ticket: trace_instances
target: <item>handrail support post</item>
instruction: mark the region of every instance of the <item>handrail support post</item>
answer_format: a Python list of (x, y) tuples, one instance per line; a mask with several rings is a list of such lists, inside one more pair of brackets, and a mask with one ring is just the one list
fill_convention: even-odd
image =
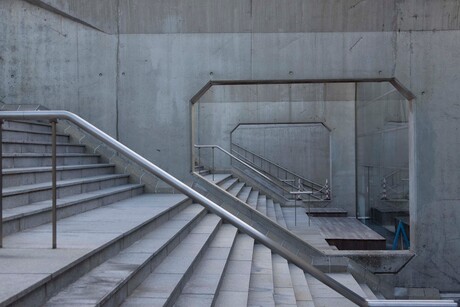
[(2, 139), (3, 125), (4, 121), (0, 118), (0, 248), (3, 248), (3, 156), (2, 152), (3, 148), (3, 137)]
[(52, 173), (52, 249), (56, 249), (57, 247), (57, 208), (57, 176), (56, 172), (57, 158), (56, 141), (57, 143), (56, 127), (57, 119), (51, 119), (50, 121), (52, 128), (52, 151), (51, 155)]
[(214, 155), (215, 147), (212, 147), (212, 179), (214, 182), (215, 178), (215, 170), (214, 159)]

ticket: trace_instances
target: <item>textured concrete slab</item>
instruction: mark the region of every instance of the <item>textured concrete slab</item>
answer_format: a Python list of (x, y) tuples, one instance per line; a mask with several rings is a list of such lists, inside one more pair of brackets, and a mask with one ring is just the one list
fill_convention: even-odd
[(216, 306), (228, 307), (243, 306), (247, 306), (248, 297), (248, 293), (247, 291), (243, 292), (237, 291), (220, 291), (218, 297), (216, 301)]
[[(4, 247), (0, 251), (0, 271), (4, 274), (0, 274), (0, 283), (8, 286), (10, 280), (16, 281), (16, 287), (2, 287), (1, 301), (4, 301), (21, 293), (27, 289), (37, 286), (70, 267), (94, 251), (117, 239), (122, 238), (125, 233), (131, 230), (134, 226), (142, 224), (156, 216), (161, 212), (186, 199), (183, 195), (159, 196), (147, 194), (75, 216), (58, 221), (58, 249), (54, 250), (49, 248), (51, 244), (51, 229), (50, 225), (39, 226), (30, 230), (10, 235), (4, 238)], [(120, 260), (120, 264), (124, 264), (141, 261), (143, 254), (135, 254)], [(106, 224), (107, 230), (100, 226)], [(32, 279), (30, 273), (36, 273)], [(68, 228), (66, 232), (61, 230)]]
[(213, 299), (213, 295), (199, 294), (185, 294), (180, 296), (178, 300), (176, 301), (175, 306), (192, 307), (212, 306)]

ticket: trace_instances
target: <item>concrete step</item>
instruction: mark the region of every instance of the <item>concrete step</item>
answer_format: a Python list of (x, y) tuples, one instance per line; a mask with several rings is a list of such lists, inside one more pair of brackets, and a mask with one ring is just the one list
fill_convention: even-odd
[(291, 277), (291, 280), (296, 300), (297, 306), (306, 307), (314, 307), (313, 298), (310, 291), (305, 275), (304, 271), (295, 265), (289, 262), (289, 269)]
[[(322, 306), (342, 306), (346, 307), (353, 306), (358, 306), (341, 295), (308, 274), (305, 274), (306, 278), (315, 306), (319, 307)], [(367, 296), (357, 282), (350, 273), (330, 273), (328, 275), (363, 297)]]
[(257, 203), (259, 195), (259, 191), (253, 189), (250, 194), (246, 202), (246, 203), (254, 209), (256, 209), (257, 205)]
[[(42, 142), (22, 141), (2, 141), (2, 152), (5, 153), (51, 153), (52, 149), (51, 143)], [(56, 147), (56, 153), (84, 153), (86, 149), (84, 145), (64, 143), (59, 143)]]
[(209, 214), (203, 221), (199, 223), (195, 229), (181, 242), (170, 253), (166, 258), (153, 269), (151, 274), (131, 293), (121, 306), (137, 306), (141, 305), (150, 306), (170, 306), (176, 301), (185, 285), (202, 258), (205, 251), (212, 241), (218, 230), (222, 220), (215, 215)]
[[(15, 154), (7, 153), (3, 155), (3, 169), (14, 168), (21, 168), (34, 167), (51, 166), (51, 154), (47, 153), (37, 153), (23, 154), (25, 153)], [(86, 154), (70, 153), (66, 154), (60, 153), (62, 154), (57, 154), (57, 165), (80, 165), (95, 164), (99, 163), (99, 155), (93, 154)]]
[(248, 305), (249, 286), (251, 274), (251, 268), (254, 246), (254, 239), (245, 234), (238, 234), (235, 241), (232, 251), (231, 251), (229, 260), (215, 304), (217, 306), (225, 307), (244, 306)]
[(249, 289), (248, 306), (275, 306), (274, 293), (274, 285), (272, 263), (272, 255), (271, 250), (264, 246), (257, 243), (254, 246)]
[[(6, 188), (15, 186), (35, 184), (51, 181), (52, 177), (50, 165), (43, 167), (13, 168), (3, 170), (3, 188)], [(89, 177), (110, 174), (114, 174), (114, 164), (101, 164), (75, 165), (57, 166), (57, 180), (63, 180), (76, 178)]]
[(0, 306), (4, 306), (14, 303), (20, 306), (39, 306), (43, 304), (56, 293), (94, 268), (104, 262), (135, 242), (172, 216), (186, 207), (190, 204), (190, 200), (182, 194), (145, 194), (61, 220), (57, 223), (58, 234), (57, 239), (58, 249), (50, 249), (51, 241), (51, 225), (47, 224), (4, 237), (4, 246), (0, 251), (0, 272), (0, 283), (2, 287), (0, 294)]
[(236, 197), (241, 191), (245, 185), (244, 183), (239, 182), (235, 184), (229, 189), (227, 189), (227, 192)]
[(214, 306), (217, 298), (217, 294), (220, 288), (225, 271), (229, 261), (229, 257), (237, 234), (237, 230), (234, 226), (227, 224), (223, 224), (219, 230), (210, 245), (205, 252), (202, 259), (194, 271), (192, 276), (185, 285), (181, 293), (174, 306)]
[(276, 215), (276, 219), (277, 223), (281, 225), (283, 227), (287, 229), (288, 229), (286, 222), (284, 218), (283, 212), (280, 204), (278, 203), (274, 203), (274, 206)]
[[(42, 142), (47, 142), (51, 143), (52, 139), (51, 132), (33, 131), (35, 130), (4, 128), (2, 136), (4, 141), (19, 140), (23, 141)], [(56, 142), (61, 143), (68, 143), (70, 139), (68, 135), (57, 133), (56, 136)]]
[(206, 175), (202, 175), (204, 178), (220, 186), (220, 184), (221, 184), (232, 177), (232, 175), (230, 174), (208, 174)]
[[(223, 181), (218, 185), (222, 188), (222, 189), (227, 190), (231, 189), (234, 185), (238, 183), (238, 179), (236, 178), (230, 177)], [(211, 176), (213, 175), (209, 175), (207, 176)]]
[(199, 173), (202, 177), (203, 176), (211, 174), (209, 170), (205, 169), (201, 169), (203, 170), (198, 170), (198, 175)]
[[(57, 181), (57, 197), (62, 198), (73, 195), (90, 192), (114, 186), (128, 184), (129, 174), (109, 174), (107, 175), (96, 176), (85, 178), (77, 178)], [(36, 184), (11, 187), (3, 189), (3, 208), (8, 209), (51, 199), (51, 191), (52, 186), (51, 182), (45, 182)]]
[(277, 222), (276, 219), (276, 214), (274, 206), (274, 202), (273, 199), (269, 198), (267, 198), (267, 212), (266, 214), (268, 218), (275, 222)]
[(61, 291), (47, 302), (45, 306), (89, 305), (96, 306), (117, 306), (150, 274), (155, 267), (165, 259), (170, 251), (193, 230), (195, 226), (202, 222), (206, 212), (202, 206), (194, 204), (189, 206), (161, 224), (115, 256), (95, 268)]
[(252, 187), (244, 186), (243, 188), (237, 196), (242, 202), (246, 203), (252, 190)]
[(261, 194), (259, 194), (257, 203), (257, 207), (256, 209), (260, 212), (265, 215), (267, 215), (267, 197), (265, 195)]
[[(126, 184), (99, 190), (65, 197), (57, 200), (57, 216), (58, 220), (84, 212), (135, 196), (139, 195), (143, 193), (143, 185), (139, 184)], [(51, 222), (51, 216), (52, 200), (43, 201), (9, 209), (3, 210), (3, 234), (4, 236), (47, 223)]]
[(272, 254), (273, 275), (274, 285), (274, 298), (276, 306), (297, 306), (296, 298), (291, 278), (291, 274), (287, 260), (277, 254)]
[(2, 129), (9, 129), (27, 131), (33, 131), (40, 132), (51, 133), (51, 125), (48, 123), (32, 121), (21, 121), (17, 120), (13, 121), (9, 120), (4, 122), (2, 127), (4, 128)]

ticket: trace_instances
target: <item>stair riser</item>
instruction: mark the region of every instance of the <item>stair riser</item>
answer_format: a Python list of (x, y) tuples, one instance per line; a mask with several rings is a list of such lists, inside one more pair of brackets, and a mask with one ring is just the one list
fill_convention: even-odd
[[(52, 296), (59, 291), (75, 281), (82, 276), (97, 266), (118, 254), (119, 252), (128, 247), (136, 241), (146, 233), (150, 232), (158, 226), (158, 218), (153, 218), (152, 220), (122, 236), (108, 244), (104, 247), (96, 251), (90, 256), (78, 263), (76, 263), (69, 269), (56, 276), (21, 298), (13, 302), (7, 302), (8, 306), (41, 306)], [(189, 200), (178, 205), (181, 206), (185, 206), (189, 204)]]
[[(26, 173), (16, 174), (9, 174), (3, 175), (3, 188), (25, 185), (47, 182), (51, 181), (52, 176), (50, 170), (45, 172)], [(113, 174), (114, 172), (114, 166), (109, 166), (105, 167), (91, 168), (68, 170), (57, 170), (57, 180), (62, 180), (78, 178), (82, 178), (102, 175)]]
[(222, 222), (222, 220), (217, 227), (213, 231), (206, 242), (203, 246), (198, 255), (193, 261), (183, 276), (181, 280), (173, 291), (164, 305), (168, 307), (172, 307), (177, 300), (180, 295), (182, 290), (186, 283), (190, 278), (192, 276), (193, 272), (200, 262), (206, 250), (211, 243), (218, 231)]
[[(45, 133), (32, 133), (21, 131), (13, 131), (5, 130), (2, 135), (3, 139), (3, 140), (16, 141), (20, 141), (43, 142), (50, 142), (51, 144), (52, 139), (51, 134)], [(69, 141), (69, 136), (59, 135), (57, 135), (56, 140), (57, 142), (62, 143), (68, 143)]]
[[(143, 193), (143, 187), (139, 187), (134, 189), (117, 193), (99, 198), (81, 202), (71, 205), (63, 207), (58, 207), (57, 211), (58, 219), (60, 219), (85, 212), (103, 206), (132, 197), (139, 195)], [(3, 234), (4, 236), (31, 228), (51, 222), (51, 207), (50, 209), (39, 213), (3, 222)]]
[[(114, 306), (118, 306), (142, 283), (170, 253), (193, 229), (201, 220), (206, 215), (206, 211), (203, 212), (190, 221), (188, 225), (179, 232), (159, 251), (146, 263), (142, 265), (135, 274), (114, 293), (104, 299), (100, 304), (100, 306), (107, 307)], [(178, 208), (177, 212), (183, 208)], [(171, 212), (170, 216), (174, 216)]]
[[(37, 144), (23, 143), (25, 144), (17, 143), (3, 143), (2, 148), (2, 153), (51, 153), (52, 149), (51, 144)], [(83, 146), (57, 145), (56, 149), (57, 153), (85, 153), (86, 148)]]
[(51, 133), (51, 126), (47, 125), (43, 125), (30, 123), (24, 122), (9, 121), (5, 121), (3, 125), (3, 128), (13, 129), (22, 130), (28, 130), (36, 132), (40, 132)]
[[(57, 197), (61, 198), (73, 195), (90, 192), (98, 190), (128, 183), (128, 178), (119, 178), (115, 179), (102, 180), (95, 182), (71, 185), (72, 186), (58, 187), (57, 190)], [(18, 194), (7, 196), (9, 195), (3, 197), (3, 208), (8, 209), (20, 206), (51, 199), (52, 188), (47, 188), (39, 191), (34, 191)]]
[[(16, 157), (3, 157), (3, 168), (15, 168), (32, 167), (51, 166), (51, 157), (29, 157), (20, 156)], [(95, 164), (99, 163), (99, 156), (86, 156), (82, 157), (76, 156), (72, 156), (70, 157), (57, 157), (57, 165), (74, 165)]]

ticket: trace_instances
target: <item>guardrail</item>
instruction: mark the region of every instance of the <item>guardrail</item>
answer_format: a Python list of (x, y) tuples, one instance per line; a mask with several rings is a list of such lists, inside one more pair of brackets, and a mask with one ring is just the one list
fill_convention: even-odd
[[(245, 161), (255, 167), (265, 172), (290, 188), (291, 191), (298, 190), (305, 190), (305, 188), (309, 189), (313, 191), (312, 197), (322, 200), (330, 200), (331, 198), (330, 187), (326, 178), (326, 184), (322, 185), (297, 174), (276, 163), (253, 152), (235, 143), (231, 143), (232, 150), (231, 151)], [(258, 166), (256, 162), (258, 160), (260, 162)]]
[[(14, 111), (0, 112), (0, 137), (3, 120), (49, 120), (54, 127), (58, 120), (67, 120), (84, 130), (89, 134), (103, 142), (116, 151), (124, 155), (137, 163), (146, 169), (146, 170), (203, 206), (215, 214), (219, 216), (253, 238), (266, 246), (276, 253), (283, 257), (354, 303), (360, 306), (445, 306), (453, 307), (458, 305), (452, 301), (402, 301), (380, 300), (370, 300), (366, 299), (319, 270), (296, 254), (290, 251), (274, 240), (265, 235), (188, 186), (129, 148), (78, 116), (68, 111), (26, 111), (26, 112)], [(53, 147), (56, 143), (56, 139), (55, 128), (53, 130)], [(56, 221), (53, 217), (53, 224), (54, 234), (56, 231)], [(55, 204), (57, 194), (53, 193), (53, 203)], [(52, 177), (54, 188), (56, 183), (56, 176)], [(2, 197), (0, 197), (0, 213), (2, 210)], [(0, 219), (0, 230), (4, 221)], [(54, 159), (56, 159), (56, 153), (54, 149), (53, 151)], [(0, 161), (3, 159), (0, 153)], [(55, 162), (53, 166), (55, 172)], [(0, 177), (0, 182), (4, 179)]]

